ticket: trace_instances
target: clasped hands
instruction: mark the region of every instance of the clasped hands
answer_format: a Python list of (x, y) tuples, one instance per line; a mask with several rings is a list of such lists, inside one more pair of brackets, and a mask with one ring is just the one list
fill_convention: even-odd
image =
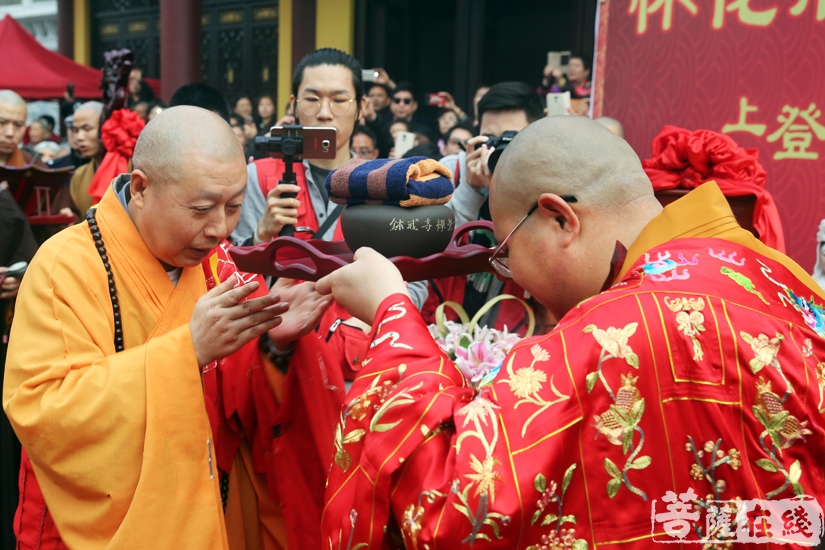
[(252, 340), (267, 332), (274, 345), (284, 351), (288, 350), (294, 341), (309, 333), (317, 324), (334, 299), (354, 317), (371, 326), (379, 305), (388, 297), (394, 294), (408, 295), (406, 284), (397, 268), (386, 258), (370, 248), (361, 248), (355, 253), (353, 263), (339, 269), (315, 283), (309, 282), (298, 283), (281, 278), (268, 295), (243, 301), (259, 289), (259, 283), (254, 281), (236, 288), (236, 274), (202, 296), (195, 306), (190, 325), (195, 352), (200, 366), (230, 355)]

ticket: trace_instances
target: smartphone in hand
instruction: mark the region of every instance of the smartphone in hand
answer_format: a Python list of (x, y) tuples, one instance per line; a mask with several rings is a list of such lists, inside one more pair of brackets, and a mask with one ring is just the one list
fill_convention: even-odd
[(403, 157), (409, 150), (415, 146), (416, 134), (412, 132), (407, 132), (399, 131), (396, 135), (394, 149), (395, 158), (399, 159)]

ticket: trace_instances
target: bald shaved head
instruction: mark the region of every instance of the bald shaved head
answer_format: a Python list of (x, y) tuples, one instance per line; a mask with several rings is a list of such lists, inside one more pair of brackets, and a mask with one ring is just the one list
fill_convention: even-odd
[(11, 90), (0, 90), (0, 101), (9, 105), (14, 106), (26, 106), (24, 99), (17, 93)]
[(103, 111), (103, 103), (96, 101), (90, 101), (82, 104), (75, 110), (75, 113), (89, 111), (94, 113), (100, 116)]
[(165, 109), (148, 123), (142, 132), (137, 142), (132, 160), (135, 169), (139, 169), (146, 173), (149, 178), (158, 183), (182, 181), (186, 176), (187, 163), (183, 159), (195, 153), (227, 163), (238, 162), (244, 163), (244, 155), (237, 138), (227, 122), (210, 111), (198, 107), (188, 106), (179, 106)]
[(600, 124), (583, 117), (571, 116), (553, 116), (539, 120), (518, 133), (502, 154), (495, 169), (490, 192), (490, 210), (499, 243), (523, 220), (522, 225), (508, 242), (510, 270), (515, 281), (533, 294), (559, 319), (580, 301), (598, 293), (608, 274), (611, 260), (617, 241), (629, 248), (644, 227), (661, 209), (639, 159), (627, 143)]
[(651, 184), (642, 168), (640, 160), (628, 143), (601, 125), (585, 117), (553, 116), (539, 120), (518, 133), (502, 155), (496, 168), (494, 196), (497, 205), (523, 207), (543, 192), (576, 196), (581, 204), (616, 211), (626, 204), (643, 196), (654, 196)]
[(198, 265), (233, 231), (239, 219), (247, 182), (247, 167), (240, 144), (228, 123), (210, 111), (195, 106), (176, 106), (162, 111), (145, 126), (135, 146), (130, 185), (131, 200), (128, 206), (130, 215), (149, 250), (166, 266), (189, 267)]
[(27, 106), (24, 100), (16, 93), (10, 90), (0, 90), (0, 166), (5, 166), (8, 159), (17, 149), (25, 133), (27, 116)]

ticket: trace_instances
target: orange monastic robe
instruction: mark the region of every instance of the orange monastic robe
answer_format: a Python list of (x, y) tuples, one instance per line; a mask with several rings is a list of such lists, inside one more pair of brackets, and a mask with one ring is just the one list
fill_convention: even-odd
[[(440, 352), (412, 304), (401, 294), (386, 299), (376, 313), (371, 348), (339, 424), (323, 519), (324, 543), (337, 550), (465, 548), (537, 550), (602, 548), (647, 549), (659, 546), (653, 541), (694, 542), (708, 537), (712, 512), (730, 521), (738, 541), (743, 530), (752, 542), (734, 548), (768, 548), (766, 530), (777, 538), (792, 536), (801, 494), (825, 502), (825, 312), (821, 290), (802, 269), (740, 228), (716, 185), (709, 182), (668, 207), (648, 225), (629, 249), (626, 263), (612, 288), (572, 308), (551, 333), (519, 343), (504, 361), (497, 375), (478, 391), (468, 386), (459, 370)], [(800, 524), (815, 543), (821, 508)], [(732, 539), (716, 528), (710, 538), (720, 544)], [(761, 500), (760, 509), (741, 501)]]
[(95, 549), (195, 548), (224, 550), (228, 548), (210, 425), (205, 406), (200, 372), (188, 324), (197, 299), (206, 292), (203, 270), (198, 266), (183, 269), (176, 287), (146, 246), (123, 207), (110, 188), (100, 202), (97, 218), (113, 271), (122, 315), (125, 351), (115, 355), (113, 315), (105, 270), (86, 223), (70, 227), (46, 242), (34, 258), (21, 285), (18, 311), (10, 340), (4, 386), (4, 408), (31, 461), (59, 533), (70, 548)]

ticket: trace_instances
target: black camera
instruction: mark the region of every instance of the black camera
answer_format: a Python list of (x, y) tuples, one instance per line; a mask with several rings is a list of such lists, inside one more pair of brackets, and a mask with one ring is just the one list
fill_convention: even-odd
[(504, 150), (514, 138), (518, 132), (514, 131), (506, 131), (500, 136), (490, 136), (485, 144), (489, 147), (493, 148), (493, 150), (488, 158), (488, 167), (492, 175), (494, 171), (497, 163)]

